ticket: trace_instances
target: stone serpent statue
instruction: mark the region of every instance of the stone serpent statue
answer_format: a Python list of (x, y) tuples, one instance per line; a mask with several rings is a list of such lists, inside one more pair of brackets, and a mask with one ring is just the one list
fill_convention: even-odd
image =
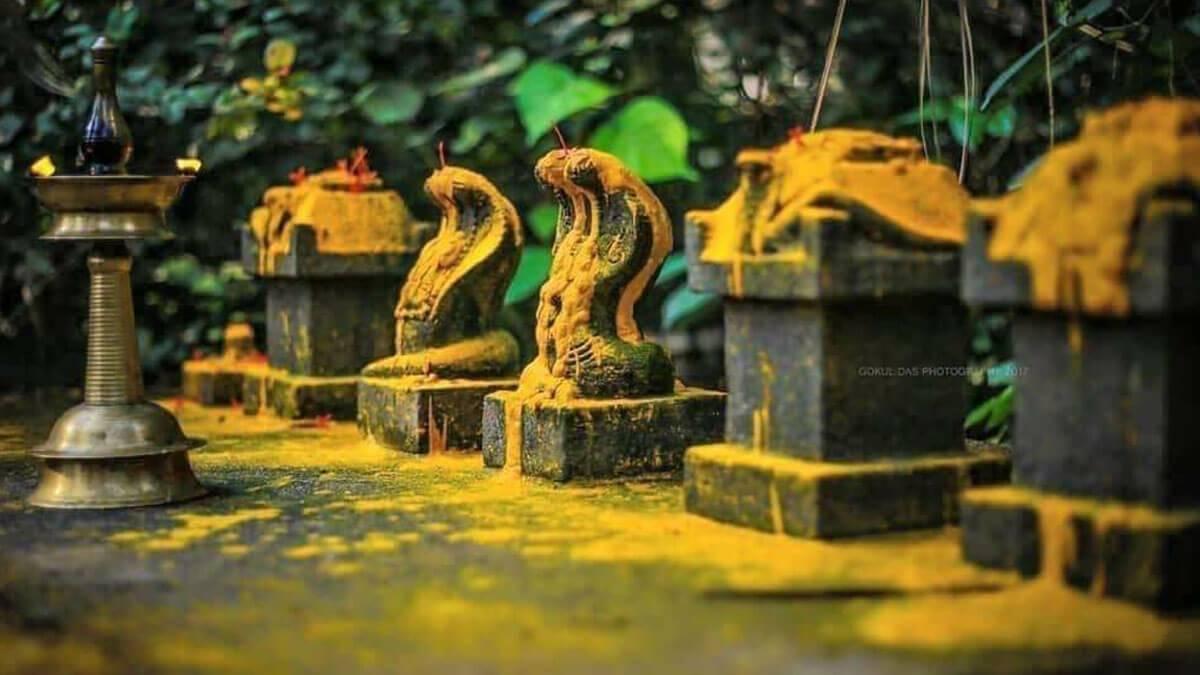
[(521, 221), (512, 203), (489, 181), (480, 174), (458, 167), (448, 166), (435, 171), (425, 183), (425, 191), (443, 212), (437, 235), (425, 245), (401, 292), (395, 309), (397, 354), (368, 365), (362, 374), (377, 377), (420, 375), (448, 378), (501, 376), (515, 373), (519, 365), (519, 348), (511, 334), (493, 326), (520, 258), (522, 243)]
[(633, 398), (668, 394), (674, 391), (674, 368), (667, 353), (658, 345), (644, 341), (633, 314), (634, 307), (657, 272), (673, 243), (670, 222), (663, 206), (647, 186), (611, 155), (591, 149), (552, 150), (536, 164), (535, 178), (557, 198), (559, 210), (550, 276), (541, 289), (536, 324), (537, 356), (522, 375), (520, 391), (527, 396), (542, 395), (558, 400)]

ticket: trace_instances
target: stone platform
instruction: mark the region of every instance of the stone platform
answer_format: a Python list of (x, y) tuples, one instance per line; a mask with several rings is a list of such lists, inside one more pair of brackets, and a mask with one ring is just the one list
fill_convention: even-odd
[(481, 444), (481, 424), (484, 397), (498, 391), (516, 389), (516, 378), (492, 380), (430, 380), (415, 376), (403, 378), (361, 378), (358, 387), (358, 428), (364, 437), (392, 449), (419, 454), (442, 450), (479, 451)]
[[(485, 398), (483, 408), (483, 452), (485, 465), (494, 468), (505, 467), (510, 458), (519, 458), (521, 473), (562, 482), (579, 478), (610, 478), (619, 476), (674, 471), (681, 469), (684, 452), (688, 446), (721, 438), (724, 427), (725, 394), (699, 389), (684, 389), (670, 396), (621, 400), (575, 400), (563, 403), (550, 401), (521, 405), (519, 434), (508, 435), (506, 408), (516, 395), (509, 392), (501, 392)], [(508, 443), (518, 441), (520, 448), (509, 448)]]
[(958, 495), (963, 487), (1007, 482), (1010, 463), (1005, 453), (992, 449), (964, 454), (928, 456), (913, 460), (883, 460), (868, 462), (820, 462), (755, 451), (732, 443), (689, 448), (684, 477), (685, 504), (688, 511), (720, 521), (774, 533), (813, 538), (830, 538), (945, 525), (956, 521)]
[(1193, 673), (1200, 669), (1200, 617), (1162, 615), (1134, 605), (1020, 580), (1017, 574), (982, 569), (960, 560), (957, 528), (832, 541), (780, 537), (685, 514), (678, 483), (662, 479), (559, 484), (486, 470), (473, 454), (408, 455), (363, 441), (352, 423), (295, 429), (292, 422), (268, 416), (251, 417), (185, 402), (178, 414), (187, 433), (210, 441), (191, 460), (211, 496), (174, 507), (69, 513), (36, 510), (22, 502), (36, 483), (37, 467), (25, 453), (70, 400), (0, 401), (0, 673), (70, 673), (74, 674), (330, 672), (341, 673), (627, 673), (645, 675), (805, 672), (845, 675), (919, 675), (1116, 672)]
[(1117, 502), (1064, 497), (1026, 488), (1002, 486), (968, 491), (962, 500), (963, 550), (965, 558), (985, 567), (1017, 571), (1025, 577), (1046, 576), (1083, 591), (1169, 610), (1196, 605), (1200, 600), (1200, 575), (1191, 563), (1200, 557), (1200, 509), (1163, 511), (1144, 505), (1134, 506)]
[(267, 370), (266, 365), (261, 363), (230, 362), (218, 359), (204, 359), (185, 362), (182, 367), (181, 389), (184, 397), (203, 405), (214, 406), (228, 405), (243, 400), (244, 381), (247, 373), (261, 373)]
[(242, 398), (244, 410), (247, 414), (256, 414), (260, 411), (267, 411), (285, 419), (315, 418), (328, 415), (333, 420), (354, 420), (356, 416), (357, 388), (357, 376), (326, 377), (295, 375), (279, 369), (266, 369), (245, 374)]

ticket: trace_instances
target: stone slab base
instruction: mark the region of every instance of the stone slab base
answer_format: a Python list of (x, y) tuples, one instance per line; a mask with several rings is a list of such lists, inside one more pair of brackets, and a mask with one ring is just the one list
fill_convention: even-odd
[(264, 372), (248, 373), (244, 376), (242, 398), (244, 410), (247, 414), (255, 414), (264, 410), (286, 419), (312, 418), (327, 415), (336, 420), (354, 420), (356, 416), (357, 392), (357, 377), (318, 377), (294, 375), (281, 370), (272, 369)]
[(685, 510), (717, 521), (804, 538), (829, 538), (941, 526), (957, 520), (959, 492), (966, 487), (1008, 481), (1010, 463), (1006, 453), (995, 450), (913, 459), (859, 463), (816, 462), (762, 452), (731, 444), (718, 444), (689, 448), (684, 464)]
[(1200, 510), (1163, 510), (1144, 505), (1066, 497), (1020, 487), (994, 487), (967, 491), (962, 500), (962, 548), (965, 559), (984, 567), (1013, 570), (1028, 578), (1037, 576), (1078, 589), (1163, 610), (1200, 608)]
[(481, 424), (484, 397), (494, 392), (515, 389), (518, 384), (517, 378), (494, 380), (429, 380), (419, 377), (399, 378), (362, 378), (358, 385), (357, 419), (359, 431), (364, 437), (387, 447), (411, 453), (425, 453), (444, 450), (477, 451), (481, 448)]
[(247, 372), (265, 372), (265, 365), (258, 363), (244, 363), (210, 360), (186, 361), (182, 367), (182, 380), (181, 387), (183, 397), (206, 406), (220, 406), (229, 405), (243, 400), (244, 377)]
[[(558, 481), (625, 476), (679, 470), (686, 447), (722, 438), (724, 428), (725, 394), (688, 387), (669, 396), (642, 399), (551, 401), (520, 404), (511, 391), (492, 394), (483, 401), (483, 453), (486, 466), (499, 468), (519, 458), (521, 472)], [(509, 434), (506, 424), (506, 402), (521, 407), (510, 419), (520, 427)]]

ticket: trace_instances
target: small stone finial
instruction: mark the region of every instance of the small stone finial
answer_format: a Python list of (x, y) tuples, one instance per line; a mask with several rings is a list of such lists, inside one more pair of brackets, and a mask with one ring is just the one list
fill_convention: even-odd
[(78, 150), (78, 163), (87, 175), (110, 175), (126, 173), (126, 166), (133, 153), (133, 139), (128, 126), (120, 111), (116, 90), (116, 43), (101, 35), (92, 46), (94, 99)]

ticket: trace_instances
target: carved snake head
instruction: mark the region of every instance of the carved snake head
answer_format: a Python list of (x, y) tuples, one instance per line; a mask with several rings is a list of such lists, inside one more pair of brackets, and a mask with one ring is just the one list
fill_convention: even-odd
[(575, 187), (567, 178), (565, 170), (568, 160), (580, 151), (572, 150), (555, 149), (540, 158), (534, 169), (535, 178), (542, 187), (552, 193), (559, 208), (554, 245), (555, 250), (578, 225), (586, 226), (586, 215), (582, 199)]
[(590, 227), (588, 239), (596, 261), (595, 271), (597, 303), (613, 303), (612, 312), (618, 335), (629, 341), (640, 340), (640, 333), (633, 318), (633, 307), (672, 247), (671, 223), (664, 207), (651, 190), (616, 157), (598, 150), (580, 149), (567, 158), (563, 171), (570, 190), (579, 195)]
[(495, 197), (499, 194), (487, 179), (478, 173), (460, 167), (448, 166), (437, 170), (426, 180), (424, 187), (427, 194), (444, 214), (444, 223), (473, 240), (479, 232), (487, 223), (486, 217), (481, 218), (482, 211), (490, 206)]

